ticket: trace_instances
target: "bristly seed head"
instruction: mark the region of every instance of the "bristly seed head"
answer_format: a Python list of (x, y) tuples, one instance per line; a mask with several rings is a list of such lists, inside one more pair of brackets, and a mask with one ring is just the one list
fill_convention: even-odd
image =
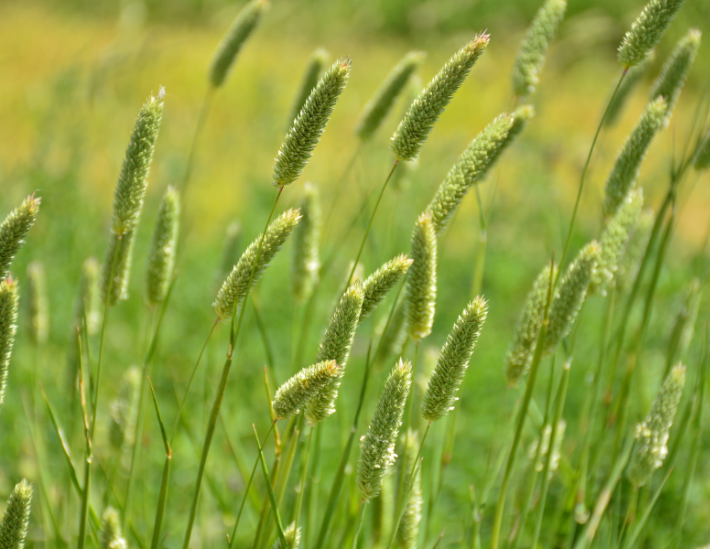
[[(396, 534), (396, 542), (398, 549), (417, 549), (418, 545), (420, 526), (422, 519), (423, 500), (421, 483), (421, 467), (417, 467), (401, 521)], [(417, 432), (409, 431), (401, 437), (404, 443), (403, 459), (400, 460), (400, 473), (408, 478), (416, 462), (419, 445), (419, 438)]]
[(141, 370), (135, 365), (126, 370), (122, 378), (118, 396), (111, 401), (110, 408), (111, 421), (109, 431), (109, 440), (114, 450), (119, 453), (124, 446), (131, 447), (135, 440), (136, 424), (137, 419), (141, 381)]
[(299, 413), (308, 403), (314, 397), (333, 381), (342, 376), (342, 370), (334, 360), (327, 360), (308, 367), (304, 368), (284, 383), (276, 392), (272, 404), (273, 409), (277, 419), (288, 419), (292, 416)]
[(369, 316), (386, 297), (390, 291), (408, 271), (413, 261), (404, 254), (400, 255), (389, 261), (382, 266), (365, 280), (363, 287), (364, 293), (364, 299), (360, 316), (360, 321)]
[(19, 298), (19, 285), (9, 272), (6, 277), (0, 281), (0, 404), (2, 404), (4, 399), (4, 394), (12, 350), (17, 329), (17, 322)]
[(319, 251), (321, 226), (322, 222), (320, 201), (318, 187), (306, 182), (304, 199), (301, 204), (302, 219), (294, 232), (293, 243), (291, 288), (296, 302), (300, 303), (308, 299), (318, 283), (320, 267)]
[(127, 543), (121, 532), (120, 519), (118, 512), (113, 507), (107, 507), (102, 516), (99, 534), (99, 549), (127, 549)]
[(18, 251), (24, 242), (24, 239), (35, 221), (38, 214), (41, 198), (37, 197), (33, 194), (28, 197), (15, 209), (9, 213), (0, 225), (0, 280), (7, 276), (10, 265)]
[(26, 479), (24, 479), (15, 486), (8, 500), (7, 507), (0, 528), (0, 546), (4, 549), (23, 549), (25, 545), (25, 541), (27, 536), (31, 510), (32, 486)]
[(146, 298), (149, 304), (154, 307), (163, 302), (166, 297), (173, 278), (177, 251), (177, 242), (179, 230), (180, 206), (180, 196), (176, 189), (168, 187), (161, 203), (153, 234), (148, 256), (148, 266), (146, 276)]
[(413, 231), (411, 257), (413, 261), (408, 274), (405, 303), (407, 308), (407, 333), (414, 341), (418, 341), (428, 336), (431, 332), (433, 326), (437, 289), (437, 244), (435, 228), (431, 213), (427, 211), (418, 218)]

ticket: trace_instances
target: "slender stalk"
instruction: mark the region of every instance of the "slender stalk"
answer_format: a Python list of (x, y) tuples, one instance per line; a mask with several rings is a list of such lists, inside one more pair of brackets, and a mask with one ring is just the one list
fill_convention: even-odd
[(277, 527), (277, 532), (283, 547), (288, 547), (287, 541), (284, 535), (282, 523), (278, 510), (278, 505), (274, 493), (269, 474), (265, 461), (262, 449), (262, 445), (259, 440), (255, 425), (253, 425), (254, 433), (257, 441), (259, 458), (263, 474), (276, 523)]
[(184, 194), (186, 189), (192, 172), (197, 142), (200, 134), (210, 110), (213, 95), (215, 87), (210, 86), (205, 93), (203, 100), (194, 134), (192, 140), (184, 175), (179, 190)]
[[(314, 429), (311, 428), (308, 438), (308, 440), (304, 466), (296, 508), (294, 522), (295, 524), (294, 531), (298, 532), (298, 526), (306, 484), (312, 438)], [(291, 548), (295, 549), (296, 536), (294, 536)]]
[(362, 528), (364, 520), (365, 511), (368, 501), (364, 499), (360, 503), (360, 508), (357, 521), (357, 525), (354, 537), (353, 538), (352, 549), (357, 549), (357, 544)]
[(91, 484), (91, 473), (93, 457), (91, 431), (86, 412), (86, 400), (84, 388), (83, 379), (80, 380), (81, 405), (86, 447), (85, 448), (85, 464), (83, 489), (79, 528), (78, 549), (84, 549), (86, 537), (86, 529), (89, 512)]
[(348, 176), (361, 152), (364, 142), (358, 139), (358, 144), (351, 158), (337, 181), (336, 188), (336, 194), (333, 200), (333, 204), (329, 211), (328, 215), (322, 227), (328, 227), (332, 219), (333, 214), (338, 210), (337, 206), (343, 190), (345, 186), (346, 177)]

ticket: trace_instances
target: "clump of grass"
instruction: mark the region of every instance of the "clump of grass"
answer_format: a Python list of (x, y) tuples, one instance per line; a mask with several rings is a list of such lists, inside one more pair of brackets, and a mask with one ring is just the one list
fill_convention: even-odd
[(45, 270), (42, 262), (34, 261), (27, 266), (27, 279), (29, 294), (30, 322), (30, 334), (33, 341), (37, 344), (42, 344), (46, 343), (49, 333), (49, 313), (48, 294)]
[(322, 221), (320, 199), (318, 188), (310, 183), (305, 184), (305, 194), (300, 207), (302, 218), (294, 233), (294, 238), (291, 283), (292, 292), (297, 303), (303, 302), (310, 296), (318, 282), (320, 266), (319, 250), (321, 225)]
[(166, 192), (161, 203), (153, 234), (148, 256), (148, 266), (146, 276), (146, 298), (150, 306), (154, 307), (163, 302), (167, 295), (174, 273), (177, 250), (177, 242), (179, 230), (180, 206), (180, 196), (176, 189), (169, 187)]
[(0, 282), (0, 404), (3, 403), (11, 355), (15, 337), (17, 330), (17, 322), (19, 298), (19, 285), (16, 279), (14, 279), (10, 273)]
[(407, 273), (413, 261), (404, 254), (401, 254), (380, 267), (377, 271), (368, 277), (363, 284), (364, 298), (362, 308), (360, 315), (360, 321), (369, 316), (386, 297), (391, 290)]
[(408, 334), (415, 342), (425, 338), (431, 333), (434, 320), (437, 286), (437, 249), (436, 232), (431, 212), (424, 212), (418, 219), (415, 225), (412, 236), (412, 248), (411, 257), (413, 262), (410, 268), (407, 281), (406, 296), (407, 319), (406, 328)]
[(288, 419), (292, 416), (299, 413), (309, 402), (313, 398), (336, 379), (342, 376), (342, 369), (337, 365), (335, 360), (327, 360), (302, 369), (282, 385), (276, 392), (272, 403), (272, 407), (276, 418), (283, 420)]
[(8, 500), (7, 507), (0, 528), (0, 546), (4, 549), (23, 549), (25, 545), (30, 517), (32, 493), (32, 485), (25, 479), (15, 486)]
[(34, 223), (38, 214), (41, 201), (39, 197), (31, 195), (22, 202), (16, 209), (9, 213), (0, 225), (0, 280), (7, 276), (10, 265), (19, 249), (23, 245), (25, 237)]
[(485, 50), (489, 42), (490, 38), (488, 34), (482, 33), (477, 35), (451, 58), (434, 78), (422, 91), (412, 104), (392, 137), (390, 148), (397, 161), (407, 161), (415, 159), (437, 120), (467, 76), (472, 67)]

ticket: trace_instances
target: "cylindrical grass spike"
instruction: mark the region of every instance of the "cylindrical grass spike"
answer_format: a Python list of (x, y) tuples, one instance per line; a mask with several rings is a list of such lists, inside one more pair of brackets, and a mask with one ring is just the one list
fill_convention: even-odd
[(372, 137), (392, 108), (397, 98), (404, 89), (412, 76), (422, 62), (425, 56), (423, 52), (414, 51), (407, 53), (404, 57), (392, 70), (363, 109), (355, 130), (356, 135), (363, 141), (367, 141)]
[(418, 218), (413, 231), (411, 257), (413, 261), (408, 274), (405, 302), (407, 309), (407, 333), (415, 342), (423, 339), (431, 333), (434, 319), (437, 288), (437, 244), (435, 227), (430, 212), (425, 212)]
[(38, 261), (34, 261), (27, 266), (27, 284), (29, 292), (30, 326), (30, 334), (34, 343), (38, 344), (42, 344), (46, 343), (49, 333), (49, 312), (48, 293), (45, 269), (43, 263)]
[(412, 380), (411, 364), (400, 359), (386, 381), (384, 389), (379, 399), (366, 435), (362, 437), (360, 442), (361, 456), (358, 465), (356, 480), (365, 500), (370, 500), (379, 494), (384, 477), (389, 467), (397, 457), (394, 451), (396, 442)]
[(100, 268), (99, 262), (93, 257), (89, 257), (84, 262), (82, 266), (81, 276), (74, 303), (71, 341), (76, 341), (76, 329), (82, 326), (85, 317), (86, 318), (87, 328), (88, 335), (94, 335), (98, 333), (101, 323), (101, 315), (100, 306), (101, 300), (99, 284)]
[(364, 299), (360, 316), (360, 320), (362, 320), (370, 315), (385, 298), (390, 291), (401, 279), (407, 272), (414, 261), (403, 254), (401, 254), (386, 263), (366, 279), (363, 286), (364, 294)]
[(210, 83), (215, 88), (220, 87), (228, 75), (239, 51), (252, 33), (268, 3), (264, 0), (253, 0), (241, 10), (218, 46), (213, 57), (209, 74)]
[(628, 478), (635, 487), (643, 486), (648, 480), (656, 469), (660, 468), (668, 452), (667, 443), (676, 412), (681, 399), (686, 377), (686, 369), (684, 365), (679, 364), (673, 368), (661, 387), (645, 420), (637, 425), (635, 436), (636, 440), (627, 471)]
[[(364, 294), (360, 283), (354, 283), (346, 290), (335, 309), (319, 347), (315, 362), (319, 363), (325, 361), (333, 360), (344, 371), (354, 338), (364, 298)], [(308, 422), (312, 425), (327, 418), (335, 411), (335, 403), (340, 385), (340, 377), (334, 379), (321, 391), (308, 402), (305, 412)]]
[(177, 242), (179, 230), (180, 206), (180, 196), (176, 189), (168, 187), (161, 203), (153, 234), (148, 256), (148, 266), (146, 276), (146, 298), (150, 306), (155, 306), (161, 303), (166, 297), (173, 277), (177, 250)]
[(633, 229), (636, 224), (643, 205), (643, 194), (642, 189), (638, 188), (629, 193), (614, 216), (609, 220), (600, 239), (600, 249), (597, 266), (589, 288), (589, 294), (598, 292), (606, 296), (606, 290), (612, 282), (618, 267), (619, 260)]
[(35, 221), (39, 210), (41, 199), (32, 195), (24, 200), (18, 207), (9, 213), (0, 225), (0, 280), (7, 276), (10, 265), (18, 251), (24, 242), (24, 239)]
[(388, 324), (387, 317), (383, 318), (378, 329), (381, 335), (373, 361), (374, 365), (381, 365), (387, 362), (392, 355), (399, 355), (406, 338), (407, 334), (405, 330), (406, 318), (406, 307), (404, 301), (400, 301), (395, 308)]
[(110, 403), (110, 411), (111, 421), (109, 431), (109, 440), (114, 450), (118, 452), (125, 446), (130, 446), (134, 444), (139, 401), (139, 394), (141, 382), (141, 371), (138, 367), (132, 366), (124, 373), (119, 390), (119, 395)]
[(569, 267), (566, 274), (559, 283), (550, 307), (549, 320), (545, 343), (545, 350), (549, 353), (553, 352), (561, 340), (567, 336), (586, 297), (588, 288), (597, 265), (599, 254), (599, 244), (595, 240), (583, 248), (573, 263)]
[(537, 277), (528, 295), (517, 324), (513, 340), (506, 357), (505, 376), (509, 386), (515, 385), (527, 372), (531, 363), (535, 346), (544, 318), (544, 313), (550, 285), (550, 278), (557, 275), (557, 269), (552, 270), (552, 266), (548, 264)]
[(299, 546), (301, 539), (301, 528), (296, 529), (295, 522), (292, 522), (288, 527), (284, 529), (284, 536), (288, 545), (284, 547), (280, 538), (277, 539), (271, 549), (295, 549)]
[(107, 507), (102, 515), (99, 536), (99, 549), (127, 549), (127, 543), (121, 532), (120, 519), (119, 514), (113, 507)]
[[(419, 467), (415, 474), (410, 492), (406, 503), (405, 508), (396, 536), (395, 542), (398, 549), (417, 549), (420, 525), (422, 518), (423, 500), (421, 482), (421, 467)], [(400, 461), (401, 473), (408, 479), (415, 464), (419, 445), (419, 438), (416, 432), (409, 431), (404, 437), (404, 457)]]
[(454, 212), (472, 185), (481, 181), (511, 141), (514, 136), (520, 133), (534, 111), (531, 107), (520, 108), (514, 115), (503, 114), (497, 117), (472, 141), (453, 166), (440, 186), (436, 194), (428, 206), (437, 234), (442, 234)]
[(618, 268), (616, 274), (616, 287), (621, 294), (627, 293), (631, 288), (637, 275), (644, 254), (650, 237), (654, 220), (654, 214), (652, 210), (648, 209), (641, 213), (630, 235), (618, 264)]
[(334, 360), (328, 360), (303, 369), (293, 376), (280, 387), (275, 394), (272, 404), (273, 409), (277, 419), (285, 420), (298, 413), (307, 405), (309, 401), (333, 381), (342, 376), (342, 370)]
[(16, 279), (14, 279), (10, 273), (4, 279), (0, 281), (0, 404), (3, 403), (11, 355), (15, 337), (17, 330), (17, 322), (19, 298), (19, 286)]
[(546, 0), (537, 13), (531, 24), (518, 52), (513, 71), (512, 80), (514, 94), (518, 97), (525, 97), (533, 93), (536, 85), (539, 81), (539, 75), (543, 68), (548, 47), (554, 36), (560, 23), (564, 16), (566, 8), (566, 0)]
[(8, 500), (7, 507), (0, 528), (0, 548), (5, 549), (24, 549), (30, 517), (32, 493), (32, 485), (25, 479), (15, 486)]
[(650, 97), (652, 101), (660, 97), (664, 98), (666, 102), (666, 110), (665, 125), (668, 123), (695, 58), (701, 42), (701, 32), (697, 29), (692, 29), (679, 41), (670, 57), (664, 65), (659, 76), (653, 86)]
[(626, 68), (636, 65), (644, 60), (649, 52), (658, 43), (685, 0), (651, 0), (646, 6), (642, 12), (632, 25), (631, 29), (626, 34), (619, 48), (618, 55), (619, 62)]
[(275, 159), (273, 179), (275, 185), (282, 187), (294, 182), (301, 174), (320, 139), (340, 95), (346, 86), (351, 68), (351, 62), (349, 58), (337, 60), (319, 81), (309, 96), (300, 112), (288, 131)]
[(311, 93), (316, 86), (322, 71), (328, 61), (328, 52), (321, 47), (313, 52), (303, 76), (288, 119), (288, 130), (301, 111)]
[(701, 171), (710, 167), (710, 130), (708, 130), (698, 146), (695, 156), (694, 168), (699, 171)]
[[(280, 249), (301, 218), (299, 210), (289, 209), (272, 222), (263, 236), (263, 245), (261, 235), (248, 247), (224, 282), (218, 293), (213, 305), (220, 319), (229, 319), (246, 296), (247, 287), (253, 268), (254, 272), (252, 283), (252, 289), (261, 277), (275, 255)], [(257, 260), (257, 253), (261, 244), (261, 252)]]
[(142, 208), (147, 187), (147, 179), (162, 119), (164, 90), (162, 87), (157, 97), (151, 96), (143, 106), (134, 127), (122, 166), (114, 196), (112, 230), (117, 236), (133, 231), (137, 226)]
[[(102, 265), (100, 286), (103, 303), (108, 301), (111, 306), (119, 301), (129, 299), (129, 286), (135, 236), (135, 231), (129, 231), (119, 235), (111, 232), (108, 249)], [(113, 270), (113, 279), (110, 277)]]
[(650, 103), (625, 143), (616, 160), (613, 168), (606, 183), (604, 203), (604, 212), (607, 217), (614, 216), (627, 194), (631, 191), (637, 180), (640, 168), (652, 139), (662, 126), (666, 111), (666, 101), (662, 98), (658, 98)]
[(695, 326), (702, 298), (702, 287), (700, 281), (696, 278), (690, 284), (683, 302), (674, 319), (669, 340), (667, 356), (667, 366), (668, 371), (677, 358), (682, 359), (687, 351), (694, 335)]
[(461, 385), (474, 349), (487, 315), (486, 301), (480, 296), (469, 303), (457, 320), (442, 349), (433, 372), (430, 378), (421, 406), (422, 415), (426, 421), (432, 422), (444, 418), (453, 408), (455, 403), (458, 399), (456, 395)]
[(652, 50), (645, 59), (640, 63), (630, 68), (619, 86), (608, 107), (607, 113), (604, 119), (604, 126), (612, 126), (618, 121), (629, 96), (634, 89), (646, 76), (653, 63), (655, 56)]
[(391, 140), (391, 149), (396, 159), (400, 161), (406, 161), (411, 160), (417, 156), (437, 120), (467, 76), (476, 61), (485, 50), (489, 42), (490, 37), (485, 32), (477, 35), (451, 58), (429, 84), (422, 91), (409, 108), (394, 134)]
[(322, 218), (318, 187), (306, 182), (304, 199), (301, 204), (302, 219), (294, 232), (293, 243), (292, 267), (291, 286), (295, 301), (300, 303), (309, 298), (318, 281), (320, 266), (319, 252)]
[[(550, 441), (552, 430), (552, 425), (547, 424), (543, 429), (541, 436), (536, 439), (530, 446), (528, 450), (528, 457), (532, 462), (537, 455), (538, 459), (531, 464), (538, 473), (543, 471), (548, 452), (550, 451)], [(550, 462), (549, 473), (550, 477), (557, 471), (560, 459), (560, 450), (566, 428), (566, 421), (560, 420), (557, 427), (555, 439), (552, 445), (552, 454), (550, 458)], [(542, 443), (539, 455), (538, 454), (538, 444)]]

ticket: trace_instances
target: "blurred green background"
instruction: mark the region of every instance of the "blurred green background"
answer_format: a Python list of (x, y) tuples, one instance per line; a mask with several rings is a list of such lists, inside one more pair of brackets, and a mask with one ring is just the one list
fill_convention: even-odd
[[(275, 1), (241, 54), (227, 83), (216, 94), (198, 146), (191, 184), (184, 203), (184, 229), (177, 278), (152, 376), (169, 425), (176, 411), (173, 382), (181, 395), (193, 363), (214, 319), (211, 307), (225, 229), (235, 219), (242, 225), (242, 249), (260, 233), (273, 198), (271, 166), (286, 129), (288, 113), (310, 53), (318, 46), (354, 60), (350, 82), (302, 179), (285, 189), (279, 208), (299, 203), (306, 179), (319, 184), (326, 219), (341, 185), (343, 194), (323, 235), (323, 255), (340, 250), (334, 266), (323, 282), (304, 350), (312, 357), (364, 230), (362, 221), (346, 239), (340, 237), (359, 209), (362, 194), (378, 190), (392, 163), (387, 142), (413, 93), (406, 94), (344, 180), (340, 177), (358, 145), (353, 129), (362, 106), (396, 62), (410, 49), (428, 52), (419, 74), (423, 83), (475, 32), (488, 29), (491, 45), (432, 132), (415, 170), (386, 193), (363, 259), (366, 275), (397, 253), (408, 250), (411, 227), (456, 158), (488, 121), (511, 107), (510, 72), (517, 47), (540, 2), (525, 0)], [(4, 450), (0, 454), (0, 494), (7, 494), (20, 475), (36, 478), (36, 460), (26, 432), (22, 398), (30, 399), (33, 368), (56, 406), (62, 409), (67, 385), (65, 358), (72, 305), (82, 263), (90, 254), (102, 260), (107, 241), (113, 190), (133, 123), (143, 100), (164, 85), (167, 96), (134, 263), (130, 299), (111, 310), (99, 434), (105, 438), (109, 403), (126, 368), (141, 361), (147, 315), (142, 298), (146, 249), (162, 192), (182, 177), (207, 80), (210, 55), (243, 3), (188, 0), (134, 2), (56, 1), (0, 3), (0, 217), (33, 191), (43, 198), (40, 217), (12, 268), (23, 285), (25, 266), (34, 259), (44, 261), (50, 278), (51, 340), (36, 356), (23, 324), (12, 361), (7, 395), (0, 419)], [(496, 178), (483, 292), (490, 301), (490, 316), (462, 390), (456, 449), (432, 531), (449, 526), (452, 541), (460, 538), (469, 518), (468, 485), (481, 486), (496, 424), (511, 415), (515, 397), (504, 387), (503, 359), (521, 305), (533, 279), (553, 250), (561, 250), (582, 168), (599, 116), (621, 71), (614, 49), (644, 3), (636, 0), (571, 1), (533, 99), (537, 115), (481, 188), (485, 204), (491, 201)], [(710, 175), (691, 173), (681, 195), (679, 224), (661, 279), (644, 361), (645, 394), (652, 394), (659, 383), (670, 326), (685, 289), (700, 265), (709, 227)], [(619, 122), (602, 135), (592, 166), (573, 243), (574, 251), (600, 231), (602, 190), (613, 158), (646, 104), (649, 86), (677, 39), (693, 26), (710, 31), (710, 1), (688, 0), (658, 48), (652, 73), (635, 90)], [(468, 299), (479, 232), (476, 200), (467, 196), (441, 248), (435, 333), (423, 345), (429, 368), (456, 317)], [(262, 371), (268, 355), (250, 308), (228, 391), (225, 414), (234, 439), (241, 440), (250, 462), (255, 451), (250, 426), (255, 421), (263, 433), (268, 422)], [(685, 143), (710, 76), (710, 43), (706, 37), (669, 127), (656, 138), (641, 174), (647, 205), (657, 209), (666, 188), (672, 153)], [(258, 287), (257, 297), (279, 383), (289, 376), (294, 308), (289, 288), (289, 246), (285, 247)], [(388, 306), (360, 328), (339, 407), (324, 438), (324, 484), (327, 488), (339, 455), (338, 446), (353, 409), (369, 338)], [(147, 408), (140, 467), (142, 497), (136, 499), (136, 530), (149, 533), (163, 454), (152, 408)], [(177, 438), (166, 546), (178, 547), (197, 460), (188, 436)], [(220, 326), (210, 345), (191, 399), (190, 426), (199, 446), (228, 336), (227, 326)], [(601, 301), (593, 300), (584, 313), (566, 415), (577, 418), (595, 356)], [(710, 438), (706, 435), (688, 522), (688, 542), (707, 543), (710, 518)], [(235, 513), (243, 484), (219, 429), (209, 467), (215, 478), (226, 480), (216, 488)], [(232, 519), (209, 490), (203, 490), (199, 536), (220, 544)], [(681, 481), (672, 476), (656, 528), (661, 540), (672, 519)], [(52, 457), (49, 472), (60, 479), (65, 469), (49, 424), (42, 435)], [(695, 338), (688, 360), (698, 362), (701, 338)], [(35, 514), (31, 536), (41, 541), (40, 514)], [(241, 532), (247, 541), (256, 519), (251, 513)], [(387, 372), (380, 371), (370, 390), (373, 400)], [(698, 325), (709, 320), (706, 295)], [(371, 403), (361, 425), (366, 425), (374, 407)], [(432, 441), (441, 444), (443, 427)]]

